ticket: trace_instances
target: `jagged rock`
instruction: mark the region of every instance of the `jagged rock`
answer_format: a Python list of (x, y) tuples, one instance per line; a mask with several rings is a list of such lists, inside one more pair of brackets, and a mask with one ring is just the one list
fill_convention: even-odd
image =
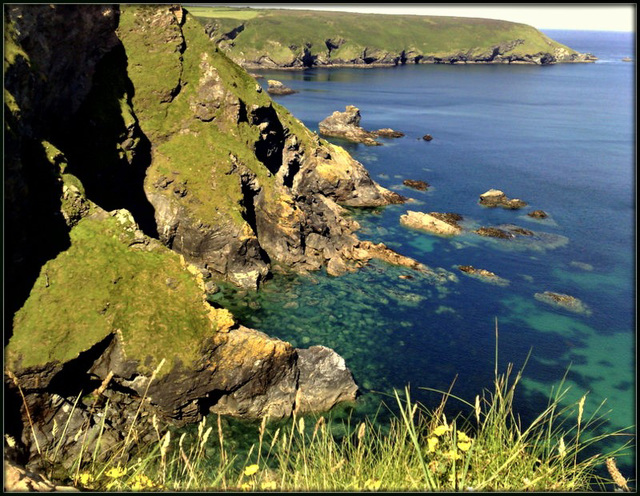
[(401, 132), (393, 130), (394, 129), (388, 128), (382, 128), (384, 129), (379, 129), (375, 131), (373, 131), (373, 133), (380, 137), (391, 138), (399, 138), (405, 136), (405, 134)]
[(428, 214), (414, 211), (406, 211), (408, 212), (400, 217), (400, 223), (407, 227), (428, 231), (438, 235), (449, 236), (460, 234), (462, 229), (456, 222), (462, 218), (456, 214), (440, 214), (433, 212)]
[(498, 276), (494, 273), (484, 269), (478, 269), (471, 266), (464, 266), (462, 265), (457, 268), (468, 276), (474, 277), (485, 282), (501, 286), (505, 286), (509, 285), (509, 281), (505, 279)]
[(330, 116), (326, 118), (319, 123), (319, 132), (326, 136), (336, 137), (371, 146), (377, 146), (382, 144), (376, 141), (377, 134), (363, 129), (360, 125), (361, 116), (358, 108), (348, 104), (344, 112), (336, 111)]
[(480, 195), (479, 203), (484, 206), (489, 207), (501, 207), (507, 209), (519, 209), (527, 205), (527, 203), (519, 199), (509, 199), (501, 190), (490, 189), (490, 190)]
[(541, 301), (550, 305), (568, 310), (575, 313), (590, 315), (591, 311), (587, 305), (577, 298), (570, 295), (546, 291), (542, 293), (535, 293), (534, 296), (536, 300)]
[(322, 411), (329, 410), (332, 406), (341, 402), (355, 400), (358, 389), (349, 370), (346, 366), (344, 359), (331, 349), (323, 346), (313, 346), (307, 349), (298, 350), (299, 386), (299, 395), (296, 405), (300, 412), (311, 411)]
[(419, 180), (414, 180), (408, 179), (403, 181), (404, 185), (418, 190), (423, 191), (427, 190), (430, 185), (427, 182)]
[(277, 80), (268, 80), (268, 86), (267, 93), (275, 95), (286, 95), (290, 94), (297, 93), (297, 91), (290, 88), (285, 85), (281, 82)]
[(548, 217), (548, 215), (545, 211), (541, 210), (534, 210), (536, 211), (529, 212), (527, 215), (533, 218), (540, 219), (544, 219)]

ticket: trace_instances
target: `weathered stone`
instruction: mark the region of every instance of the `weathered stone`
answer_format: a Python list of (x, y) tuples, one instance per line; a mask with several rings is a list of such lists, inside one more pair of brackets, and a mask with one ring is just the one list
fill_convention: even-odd
[(401, 132), (393, 130), (394, 129), (388, 128), (384, 128), (373, 131), (373, 133), (380, 137), (391, 138), (399, 138), (405, 136), (405, 134)]
[(426, 191), (430, 185), (426, 182), (421, 180), (416, 180), (408, 179), (403, 181), (403, 185), (422, 191)]
[(542, 293), (535, 293), (534, 297), (536, 300), (576, 313), (584, 314), (588, 316), (592, 313), (588, 306), (578, 299), (570, 295), (546, 291)]
[(541, 210), (535, 210), (533, 211), (528, 213), (527, 215), (533, 218), (540, 219), (544, 219), (548, 217), (548, 215), (545, 211)]
[(298, 349), (299, 387), (299, 395), (295, 406), (302, 412), (329, 410), (332, 406), (341, 402), (355, 400), (358, 388), (343, 358), (334, 351), (324, 346), (313, 346), (307, 349)]
[(281, 82), (277, 80), (268, 80), (268, 86), (267, 93), (275, 95), (286, 95), (296, 93), (298, 92), (294, 90), (285, 85)]
[(326, 136), (336, 137), (371, 146), (377, 146), (382, 144), (376, 141), (377, 134), (363, 129), (360, 125), (361, 116), (358, 108), (348, 104), (344, 112), (336, 111), (330, 116), (326, 118), (319, 123), (319, 132)]
[(485, 282), (501, 286), (505, 286), (509, 285), (509, 281), (498, 276), (494, 273), (484, 269), (478, 269), (471, 266), (464, 266), (462, 265), (457, 268), (468, 276), (474, 277)]
[(479, 203), (484, 206), (489, 207), (501, 207), (507, 209), (519, 209), (527, 205), (527, 203), (519, 199), (509, 199), (501, 190), (491, 189), (480, 196)]
[(459, 234), (463, 231), (462, 230), (455, 220), (446, 217), (440, 218), (434, 213), (429, 214), (420, 212), (410, 211), (406, 211), (408, 212), (400, 217), (400, 223), (407, 227), (423, 230), (436, 234), (446, 236), (451, 236)]

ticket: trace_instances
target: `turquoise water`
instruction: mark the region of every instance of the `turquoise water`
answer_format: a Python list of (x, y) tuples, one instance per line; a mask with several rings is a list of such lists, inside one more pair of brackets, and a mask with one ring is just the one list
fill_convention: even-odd
[[(333, 348), (345, 358), (363, 392), (356, 410), (363, 414), (371, 412), (395, 389), (410, 384), (414, 398), (436, 407), (441, 396), (419, 387), (447, 390), (455, 378), (453, 393), (469, 401), (492, 384), (495, 361), (495, 318), (499, 328), (499, 368), (503, 372), (508, 362), (519, 368), (531, 352), (515, 407), (526, 420), (544, 409), (551, 391), (567, 372), (570, 400), (576, 400), (588, 392), (586, 410), (592, 413), (604, 400), (608, 431), (635, 425), (635, 91), (634, 82), (635, 64), (620, 61), (624, 56), (635, 57), (631, 33), (548, 32), (551, 37), (578, 50), (592, 52), (601, 59), (596, 63), (544, 67), (428, 65), (380, 69), (313, 69), (302, 72), (264, 72), (265, 77), (280, 80), (300, 93), (275, 98), (311, 129), (332, 112), (353, 104), (361, 110), (364, 129), (391, 127), (407, 135), (374, 148), (340, 142), (384, 186), (416, 200), (409, 204), (352, 213), (361, 225), (360, 238), (383, 243), (430, 266), (455, 272), (459, 281), (441, 284), (407, 270), (375, 262), (355, 273), (335, 278), (319, 272), (305, 277), (277, 276), (256, 293), (226, 291), (217, 300), (231, 309), (243, 323), (304, 348), (319, 343)], [(535, 240), (504, 241), (467, 234), (451, 239), (402, 228), (398, 218), (408, 210), (460, 213), (467, 228), (514, 224), (536, 232)], [(479, 195), (493, 187), (530, 204), (520, 212), (485, 208), (476, 203)], [(546, 291), (570, 294), (580, 299), (591, 311), (580, 315), (539, 302), (533, 295)], [(510, 282), (506, 286), (491, 285), (459, 272), (458, 264), (490, 270)], [(404, 179), (426, 180), (431, 186), (425, 193), (402, 186)], [(617, 460), (630, 476), (634, 474), (635, 458)], [(525, 214), (535, 209), (545, 210), (550, 218), (536, 221)], [(427, 132), (435, 137), (430, 143), (420, 139)]]

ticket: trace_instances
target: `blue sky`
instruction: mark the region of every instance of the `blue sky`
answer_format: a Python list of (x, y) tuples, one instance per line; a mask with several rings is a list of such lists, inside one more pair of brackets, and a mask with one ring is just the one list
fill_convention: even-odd
[(466, 17), (479, 17), (525, 23), (540, 29), (570, 29), (616, 31), (635, 31), (636, 4), (574, 4), (437, 4), (415, 3), (298, 3), (280, 4), (274, 3), (252, 4), (228, 3), (220, 5), (250, 6), (256, 8), (293, 8), (394, 14), (439, 15)]

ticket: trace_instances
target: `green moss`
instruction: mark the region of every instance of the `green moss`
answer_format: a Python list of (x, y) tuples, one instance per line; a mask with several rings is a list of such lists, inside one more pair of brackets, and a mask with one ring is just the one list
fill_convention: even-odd
[(66, 362), (117, 330), (121, 331), (126, 355), (147, 366), (142, 370), (148, 372), (164, 358), (169, 362), (163, 371), (168, 372), (176, 359), (188, 364), (198, 358), (198, 350), (204, 338), (211, 334), (212, 328), (203, 300), (203, 294), (196, 277), (183, 267), (178, 255), (160, 246), (149, 250), (129, 248), (136, 234), (125, 214), (100, 220), (93, 218), (82, 219), (71, 231), (71, 247), (44, 265), (27, 301), (14, 317), (14, 333), (6, 350), (7, 364), (11, 367), (19, 360), (22, 367), (45, 364), (53, 361)]

